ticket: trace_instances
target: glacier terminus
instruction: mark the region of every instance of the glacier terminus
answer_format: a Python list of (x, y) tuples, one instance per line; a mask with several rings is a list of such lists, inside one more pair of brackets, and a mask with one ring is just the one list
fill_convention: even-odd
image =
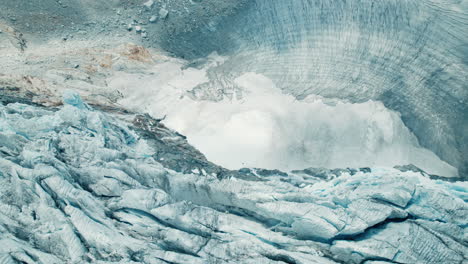
[(0, 5), (0, 264), (105, 263), (194, 264), (251, 263), (324, 264), (338, 263), (363, 264), (468, 264), (468, 2), (464, 0), (339, 0), (37, 0), (1, 0)]

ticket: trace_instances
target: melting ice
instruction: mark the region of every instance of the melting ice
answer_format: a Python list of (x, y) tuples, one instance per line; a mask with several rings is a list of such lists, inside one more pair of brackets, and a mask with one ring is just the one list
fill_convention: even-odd
[(183, 62), (172, 60), (158, 65), (152, 69), (152, 75), (132, 74), (124, 74), (110, 79), (110, 86), (121, 91), (125, 98), (119, 103), (141, 111), (146, 111), (157, 117), (166, 115), (165, 124), (187, 136), (190, 143), (202, 151), (209, 160), (231, 169), (238, 169), (244, 167), (256, 167), (286, 170), (309, 167), (324, 167), (328, 168), (374, 166), (388, 166), (413, 164), (432, 174), (448, 176), (457, 176), (457, 169), (443, 161), (430, 151), (420, 146), (417, 139), (404, 125), (399, 114), (384, 107), (382, 103), (373, 101), (353, 104), (337, 100), (329, 100), (316, 96), (310, 96), (300, 101), (292, 96), (282, 93), (271, 80), (260, 74), (246, 73), (234, 79), (234, 83), (239, 89), (237, 96), (225, 96), (221, 101), (203, 100), (193, 100), (187, 93), (199, 84), (208, 81), (206, 74), (209, 67), (224, 63), (222, 58), (212, 54), (211, 61), (202, 69), (190, 68), (183, 70)]

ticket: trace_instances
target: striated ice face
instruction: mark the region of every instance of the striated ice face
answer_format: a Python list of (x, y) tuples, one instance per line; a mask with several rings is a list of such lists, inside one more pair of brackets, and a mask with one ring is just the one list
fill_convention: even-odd
[(345, 0), (185, 0), (131, 1), (109, 0), (47, 0), (33, 1), (1, 0), (0, 9), (0, 263), (101, 263), (198, 264), (239, 263), (303, 264), (467, 263), (468, 183), (462, 180), (468, 175), (467, 33), (468, 5), (464, 0)]
[[(55, 71), (49, 70), (47, 75), (59, 75), (63, 83), (75, 82), (67, 78), (73, 74), (63, 72), (63, 64), (71, 64), (81, 83), (75, 83), (77, 89), (88, 88), (92, 90), (106, 84), (102, 73), (111, 68), (129, 72), (128, 65), (117, 65), (122, 54), (115, 57), (103, 50), (96, 52), (101, 58), (88, 64), (73, 55), (78, 49), (84, 58), (89, 52), (81, 50), (101, 42), (106, 47), (117, 43), (132, 42), (167, 52), (178, 58), (188, 60), (187, 68), (200, 68), (214, 51), (226, 58), (223, 62), (210, 67), (202, 81), (186, 79), (183, 87), (190, 92), (193, 100), (218, 101), (224, 98), (246, 98), (252, 105), (254, 101), (240, 95), (236, 79), (253, 72), (268, 78), (276, 88), (300, 101), (306, 98), (323, 98), (327, 101), (359, 104), (350, 108), (369, 106), (370, 113), (375, 108), (367, 102), (381, 102), (390, 113), (398, 112), (403, 123), (416, 138), (420, 146), (432, 152), (444, 162), (457, 169), (460, 177), (468, 176), (468, 144), (467, 133), (468, 123), (467, 50), (468, 36), (465, 32), (468, 10), (466, 1), (418, 0), (401, 1), (393, 0), (373, 1), (281, 0), (205, 0), (201, 1), (183, 0), (142, 1), (138, 3), (117, 0), (105, 1), (69, 0), (65, 3), (49, 0), (35, 1), (19, 7), (16, 0), (3, 0), (0, 16), (7, 18), (0, 23), (0, 50), (9, 45), (30, 55), (16, 57), (3, 51), (0, 66), (1, 72), (44, 77), (41, 73), (55, 66)], [(445, 164), (406, 150), (396, 152), (391, 154), (375, 154), (375, 160), (363, 154), (362, 159), (372, 164), (382, 164), (382, 156), (390, 163), (423, 157), (434, 172), (449, 175), (456, 174), (452, 168), (441, 172)], [(56, 45), (52, 50), (57, 51), (76, 40), (80, 40), (63, 59), (54, 55), (40, 60), (30, 53), (35, 44)], [(237, 126), (238, 120), (261, 118), (267, 122), (265, 129), (270, 136), (270, 123), (276, 128), (280, 119), (269, 111), (265, 117), (263, 112), (256, 117), (245, 114), (235, 120)], [(349, 163), (331, 161), (336, 151), (326, 150), (322, 161), (316, 163), (324, 166)], [(352, 142), (362, 142), (361, 148), (373, 146), (389, 147), (373, 141), (381, 137), (377, 136), (367, 142), (355, 137)], [(119, 96), (119, 91), (109, 91), (113, 99)], [(60, 23), (46, 17), (62, 17)], [(224, 154), (209, 155), (212, 160)], [(301, 143), (294, 143), (291, 148), (298, 148)], [(16, 63), (23, 63), (12, 67), (12, 57)], [(337, 157), (336, 161), (345, 161), (345, 157)], [(244, 90), (259, 89), (254, 85)], [(360, 120), (369, 120), (365, 113)], [(37, 67), (32, 71), (24, 71), (30, 67)], [(130, 86), (135, 94), (138, 87)], [(40, 13), (39, 19), (30, 15)], [(312, 161), (306, 154), (302, 159)], [(331, 133), (341, 139), (340, 133)], [(257, 136), (266, 133), (260, 130)], [(156, 116), (165, 115), (157, 111)], [(196, 88), (190, 85), (196, 81)], [(159, 62), (165, 58), (158, 56)], [(348, 115), (338, 111), (343, 117)], [(291, 133), (279, 133), (286, 136)], [(355, 164), (361, 164), (359, 158)]]
[(118, 102), (122, 105), (140, 111), (144, 111), (160, 117), (165, 116), (165, 124), (188, 137), (188, 141), (207, 156), (209, 160), (230, 169), (237, 169), (248, 167), (287, 170), (311, 167), (339, 168), (346, 167), (384, 166), (391, 167), (398, 165), (414, 164), (429, 173), (449, 177), (458, 176), (457, 169), (443, 161), (428, 149), (421, 147), (417, 139), (403, 123), (399, 114), (386, 108), (383, 104), (377, 101), (369, 101), (355, 104), (311, 95), (301, 100), (283, 92), (277, 88), (273, 81), (261, 74), (246, 73), (225, 84), (234, 87), (235, 91), (225, 91), (219, 90), (219, 94), (198, 93), (199, 89), (209, 78), (209, 71), (228, 59), (213, 55), (203, 68), (193, 68), (181, 69), (183, 63), (175, 60), (159, 64), (150, 70), (152, 74), (119, 74), (109, 79), (110, 88), (121, 91), (124, 98)]
[(422, 146), (432, 151), (445, 161), (458, 168), (463, 176), (468, 174), (468, 140), (466, 136), (468, 127), (468, 78), (468, 35), (465, 30), (468, 17), (468, 6), (465, 1), (413, 0), (406, 1), (388, 0), (381, 1), (277, 0), (255, 0), (245, 1), (225, 1), (239, 4), (235, 14), (216, 13), (210, 5), (227, 6), (224, 1), (205, 1), (205, 7), (210, 15), (197, 19), (200, 23), (188, 23), (193, 18), (190, 12), (184, 16), (187, 23), (180, 23), (176, 30), (168, 31), (167, 36), (156, 42), (162, 42), (164, 48), (184, 58), (201, 58), (215, 51), (223, 55), (233, 56), (226, 63), (213, 70), (205, 86), (206, 90), (223, 88), (229, 90), (230, 86), (218, 80), (222, 78), (235, 78), (247, 72), (263, 74), (274, 82), (276, 86), (286, 93), (302, 99), (310, 95), (318, 95), (328, 98), (337, 98), (358, 104), (370, 100), (381, 101), (389, 109), (399, 112), (405, 125), (415, 134)]
[[(339, 261), (349, 263), (371, 263), (375, 260), (385, 263), (461, 263), (466, 257), (467, 199), (468, 187), (466, 182), (448, 182), (429, 179), (425, 174), (380, 168), (333, 171), (311, 169), (288, 174), (275, 171), (254, 170), (239, 172), (237, 177), (224, 178), (219, 175), (206, 173), (203, 168), (194, 168), (193, 174), (181, 174), (163, 166), (155, 158), (159, 154), (155, 142), (164, 142), (162, 137), (152, 137), (119, 118), (91, 108), (75, 93), (65, 92), (63, 108), (53, 109), (17, 103), (0, 106), (0, 260), (4, 263), (230, 263), (335, 263)], [(173, 154), (180, 154), (180, 145)]]

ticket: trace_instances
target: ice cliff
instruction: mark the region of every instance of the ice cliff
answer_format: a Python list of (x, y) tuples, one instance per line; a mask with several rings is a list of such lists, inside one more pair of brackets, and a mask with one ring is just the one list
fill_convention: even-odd
[[(225, 81), (235, 78), (246, 72), (254, 72), (264, 74), (286, 93), (291, 94), (300, 99), (312, 94), (332, 98), (339, 98), (355, 103), (371, 100), (381, 101), (387, 108), (400, 112), (405, 125), (414, 132), (423, 147), (430, 149), (444, 160), (458, 168), (461, 175), (467, 175), (468, 137), (468, 88), (467, 84), (468, 60), (468, 5), (466, 1), (424, 0), (399, 1), (395, 0), (373, 1), (360, 0), (342, 1), (316, 0), (278, 0), (224, 1), (214, 0), (201, 3), (209, 14), (198, 19), (199, 23), (189, 23), (193, 17), (193, 11), (169, 17), (167, 23), (175, 23), (177, 30), (170, 30), (161, 41), (164, 48), (184, 58), (203, 58), (214, 50), (223, 55), (231, 55), (231, 59), (211, 72), (210, 80), (196, 89), (201, 98), (218, 91), (232, 91), (234, 87)], [(232, 13), (215, 11), (210, 5), (227, 6), (237, 2), (237, 9)], [(182, 18), (188, 23), (176, 23)], [(169, 2), (165, 1), (171, 6), (181, 5)]]
[[(372, 168), (333, 170), (308, 169), (289, 173), (256, 169), (227, 171), (205, 162), (202, 155), (187, 146), (185, 139), (153, 119), (117, 112), (107, 114), (86, 105), (76, 93), (65, 92), (63, 106), (53, 109), (32, 104), (12, 103), (0, 105), (0, 246), (0, 259), (2, 263), (301, 263), (464, 263), (467, 258), (467, 183), (431, 179), (425, 174), (416, 170)], [(186, 169), (193, 172), (180, 173), (181, 169), (162, 161), (176, 157), (185, 152)]]
[[(468, 24), (468, 6), (466, 1), (424, 0), (399, 1), (393, 0), (377, 1), (279, 0), (202, 0), (119, 1), (55, 0), (29, 1), (21, 4), (16, 0), (3, 0), (0, 13), (0, 49), (5, 48), (3, 38), (25, 53), (38, 42), (47, 45), (58, 41), (63, 44), (78, 40), (108, 43), (132, 42), (170, 52), (170, 56), (188, 60), (187, 67), (197, 68), (203, 66), (214, 51), (228, 59), (208, 69), (206, 79), (194, 87), (184, 87), (196, 101), (219, 102), (227, 98), (244, 96), (235, 82), (237, 78), (252, 72), (263, 75), (286, 94), (302, 101), (310, 95), (357, 104), (373, 101), (381, 102), (386, 108), (401, 115), (401, 121), (415, 137), (421, 147), (429, 150), (456, 169), (459, 177), (467, 177), (468, 132), (467, 60), (468, 35), (465, 29)], [(3, 67), (2, 71), (10, 71), (9, 61), (2, 56)], [(100, 63), (107, 67), (117, 58), (113, 57)]]
[(50, 0), (32, 1), (2, 0), (0, 4), (0, 263), (208, 263), (331, 263), (376, 264), (391, 263), (468, 264), (468, 182), (468, 86), (468, 33), (468, 5), (466, 0), (348, 1), (312, 0)]

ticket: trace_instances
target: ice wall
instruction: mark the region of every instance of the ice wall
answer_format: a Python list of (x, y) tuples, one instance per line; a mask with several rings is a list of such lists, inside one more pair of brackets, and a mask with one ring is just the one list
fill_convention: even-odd
[[(316, 96), (309, 96), (300, 100), (279, 90), (272, 81), (263, 75), (254, 73), (246, 73), (237, 78), (233, 82), (237, 89), (235, 94), (220, 101), (195, 101), (187, 91), (208, 80), (205, 69), (188, 68), (183, 70), (179, 61), (168, 61), (152, 68), (152, 74), (120, 74), (108, 79), (109, 87), (124, 94), (119, 103), (127, 108), (149, 113), (157, 117), (164, 117), (164, 123), (187, 137), (188, 141), (207, 156), (208, 160), (227, 168), (235, 170), (246, 167), (253, 167), (289, 171), (294, 169), (312, 167), (336, 168), (349, 167), (383, 166), (392, 167), (398, 165), (413, 164), (431, 174), (449, 177), (459, 176), (456, 169), (440, 159), (430, 151), (420, 146), (416, 138), (402, 122), (399, 114), (384, 107), (382, 103), (372, 101), (354, 104), (336, 100), (329, 100)], [(219, 62), (224, 59), (214, 56), (214, 60)]]
[[(3, 0), (0, 12), (0, 30), (4, 30), (3, 23), (22, 32), (26, 44), (36, 40), (47, 41), (53, 37), (64, 41), (72, 39), (127, 41), (141, 42), (146, 46), (160, 47), (181, 58), (195, 59), (194, 65), (201, 63), (213, 51), (231, 57), (227, 62), (210, 70), (207, 82), (193, 91), (199, 100), (220, 100), (225, 94), (234, 94), (233, 80), (247, 72), (257, 72), (272, 80), (278, 88), (300, 99), (313, 95), (346, 100), (355, 104), (369, 100), (380, 101), (388, 108), (401, 113), (403, 122), (416, 136), (420, 144), (459, 169), (461, 177), (467, 175), (468, 138), (467, 73), (468, 22), (467, 1), (447, 0), (402, 1), (392, 0), (379, 1), (273, 0), (238, 0), (122, 1), (54, 0), (32, 1), (22, 4), (15, 0)], [(12, 37), (15, 44), (22, 46), (23, 38)], [(135, 31), (136, 25), (145, 30), (144, 34)], [(162, 10), (167, 11), (166, 17), (159, 16)], [(156, 15), (156, 21), (149, 20)]]
[[(246, 4), (239, 2), (239, 11), (233, 16), (211, 14), (211, 18), (203, 17), (204, 24), (174, 31), (161, 41), (163, 46), (183, 58), (202, 58), (213, 51), (234, 56), (231, 60), (213, 72), (213, 76), (238, 76), (247, 71), (262, 73), (274, 81), (276, 85), (286, 92), (301, 98), (311, 94), (315, 94), (331, 98), (339, 98), (355, 102), (362, 102), (370, 99), (382, 101), (386, 107), (401, 113), (403, 121), (416, 135), (422, 145), (432, 150), (443, 159), (458, 167), (464, 175), (467, 171), (468, 140), (466, 136), (468, 128), (467, 88), (468, 36), (466, 29), (468, 20), (468, 5), (466, 1), (442, 1), (434, 0), (414, 1), (361, 1), (295, 0), (288, 1), (254, 0)], [(218, 77), (214, 77), (208, 89), (219, 89)], [(203, 1), (200, 5), (208, 7), (214, 2), (222, 5), (224, 1)], [(181, 18), (174, 15), (173, 21)]]

